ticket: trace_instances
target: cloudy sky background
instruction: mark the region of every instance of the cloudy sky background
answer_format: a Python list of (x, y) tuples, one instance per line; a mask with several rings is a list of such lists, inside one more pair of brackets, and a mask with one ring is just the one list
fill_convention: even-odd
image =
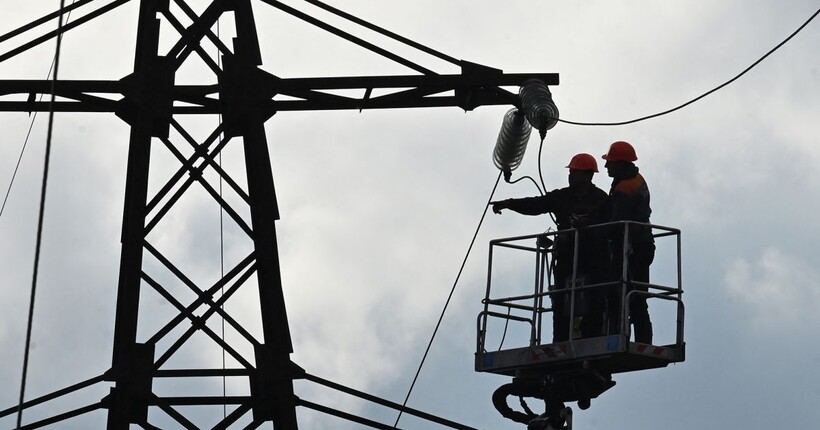
[[(601, 155), (613, 140), (628, 140), (637, 147), (640, 167), (652, 190), (653, 222), (682, 229), (687, 361), (669, 368), (616, 376), (617, 385), (575, 416), (575, 429), (813, 428), (820, 417), (820, 348), (817, 344), (820, 270), (816, 165), (820, 162), (820, 24), (814, 21), (789, 43), (733, 84), (691, 106), (667, 116), (621, 127), (586, 127), (560, 124), (548, 133), (542, 158), (543, 177), (550, 190), (566, 184), (566, 163), (577, 151)], [(399, 402), (403, 400), (498, 175), (490, 157), (506, 106), (489, 106), (466, 113), (457, 108), (344, 112), (282, 112), (266, 123), (281, 215), (278, 225), (284, 287), (295, 350), (293, 360), (311, 373)], [(560, 72), (561, 84), (551, 90), (564, 120), (586, 122), (623, 121), (662, 111), (694, 98), (733, 77), (790, 34), (819, 8), (816, 1), (618, 2), (448, 1), (419, 0), (411, 2), (336, 1), (328, 3), (451, 56), (512, 72)], [(103, 373), (110, 365), (128, 129), (111, 114), (57, 114), (56, 119), (27, 393), (28, 399)], [(508, 379), (473, 371), (475, 320), (485, 288), (487, 241), (493, 238), (541, 232), (550, 226), (547, 217), (488, 214), (408, 406), (479, 428), (513, 429), (522, 427), (504, 419), (490, 406), (490, 394)], [(18, 399), (47, 117), (39, 114), (0, 225), (0, 408), (14, 406)], [(254, 1), (265, 70), (281, 77), (389, 75), (414, 72)], [(131, 71), (137, 4), (133, 2), (65, 36), (60, 73), (62, 79), (119, 79)], [(206, 283), (219, 273), (219, 213), (200, 193), (186, 200), (153, 239), (193, 277)], [(27, 113), (0, 113), (0, 190), (8, 186), (31, 120)], [(46, 79), (55, 46), (50, 43), (0, 64), (0, 79)], [(0, 33), (6, 33), (56, 8), (59, 2), (1, 2)], [(396, 414), (298, 383), (297, 395), (392, 423)], [(222, 356), (205, 341), (183, 354), (179, 366), (214, 365)], [(456, 67), (389, 42), (385, 47), (440, 73), (459, 73)], [(529, 182), (499, 185), (495, 199), (537, 194)], [(252, 291), (226, 305), (255, 325)], [(247, 249), (230, 225), (225, 231), (228, 262)], [(537, 140), (533, 138), (518, 175), (537, 175)], [(343, 424), (299, 409), (302, 429)], [(154, 181), (176, 167), (157, 144)], [(223, 154), (225, 167), (241, 173), (241, 152), (231, 147)], [(190, 123), (201, 139), (214, 128), (215, 117)], [(148, 294), (142, 303), (162, 320), (162, 304)], [(193, 65), (178, 81), (208, 80)], [(325, 20), (331, 18), (298, 1), (286, 2)], [(656, 322), (670, 317), (666, 307), (649, 308)], [(104, 412), (84, 417), (82, 423), (104, 425)], [(92, 402), (107, 392), (107, 385), (80, 397)], [(400, 426), (432, 429), (405, 416)], [(356, 29), (359, 36), (380, 44), (384, 39)], [(604, 173), (593, 180), (604, 190), (610, 184)], [(228, 41), (232, 27), (225, 21), (221, 35)], [(0, 427), (13, 428), (12, 417), (0, 420)], [(17, 45), (5, 42), (0, 53)]]

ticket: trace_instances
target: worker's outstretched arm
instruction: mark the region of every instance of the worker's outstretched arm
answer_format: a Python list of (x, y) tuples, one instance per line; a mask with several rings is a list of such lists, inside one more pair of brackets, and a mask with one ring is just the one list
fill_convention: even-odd
[(538, 215), (554, 211), (552, 200), (550, 196), (551, 192), (542, 196), (514, 199), (508, 199), (499, 201), (491, 202), (493, 213), (500, 214), (503, 209), (509, 209), (518, 213), (526, 215)]

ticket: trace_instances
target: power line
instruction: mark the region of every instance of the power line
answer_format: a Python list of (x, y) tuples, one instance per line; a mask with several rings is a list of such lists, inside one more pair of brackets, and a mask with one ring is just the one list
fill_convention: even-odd
[[(744, 70), (726, 82), (703, 94), (689, 101), (671, 109), (662, 112), (627, 121), (617, 122), (604, 122), (592, 123), (578, 122), (558, 119), (558, 121), (564, 123), (572, 125), (589, 126), (614, 126), (625, 125), (634, 123), (665, 115), (674, 112), (694, 103), (727, 86), (737, 80), (759, 64), (765, 59), (788, 42), (801, 31), (820, 13), (820, 8), (815, 13), (810, 16), (802, 25), (785, 39)], [(489, 201), (477, 229), (468, 249), (467, 253), (440, 316), (413, 380), (404, 401), (403, 405), (406, 405), (417, 381), (420, 373), (442, 321), (473, 245), (484, 218)], [(501, 177), (500, 173), (490, 197), (490, 202)], [(401, 416), (400, 412), (393, 427), (397, 427)]]
[(56, 97), (56, 83), (58, 79), (59, 63), (62, 38), (63, 22), (63, 12), (65, 8), (65, 0), (60, 0), (60, 11), (58, 22), (53, 78), (51, 82), (51, 95), (49, 107), (49, 116), (41, 193), (35, 250), (34, 265), (30, 298), (24, 354), (19, 402), (17, 417), (17, 429), (21, 428), (27, 374), (32, 332), (34, 308), (41, 247), (47, 185), (53, 129), (54, 113), (54, 105)]
[[(33, 112), (29, 127), (17, 161), (1, 207), (0, 205), (0, 218), (2, 215), (7, 203), (17, 175), (29, 140), (38, 114), (38, 111)], [(66, 18), (65, 20), (67, 24), (70, 20), (71, 10), (77, 0), (73, 0), (71, 5), (67, 8)], [(46, 79), (50, 79), (54, 69), (56, 57), (52, 61)], [(40, 102), (44, 95), (40, 94)]]
[(456, 65), (462, 65), (461, 61), (453, 57), (433, 49), (371, 23), (355, 16), (328, 5), (318, 0), (305, 0), (306, 2), (357, 24), (375, 32), (383, 35), (428, 54), (436, 57)]
[[(440, 315), (422, 358), (409, 389), (401, 406), (405, 408), (410, 397), (433, 343), (457, 286), (459, 280), (476, 239), (491, 202), (502, 176), (502, 172), (499, 173), (487, 203), (484, 208), (482, 215), (457, 275)], [(393, 428), (397, 427), (402, 415), (400, 410)]]
[(796, 30), (785, 39), (748, 67), (738, 74), (724, 83), (705, 93), (693, 99), (678, 106), (665, 111), (650, 115), (631, 120), (619, 122), (577, 122), (559, 119), (559, 122), (572, 125), (589, 126), (617, 126), (631, 124), (658, 117), (674, 112), (690, 105), (729, 85), (735, 81), (755, 67), (770, 55), (776, 51), (788, 42), (801, 31), (820, 13), (820, 8), (815, 13)]
[[(15, 167), (8, 187), (5, 196), (3, 200), (2, 206), (0, 206), (0, 216), (2, 216), (15, 181), (24, 154), (37, 116), (37, 112), (34, 112), (33, 116), (31, 121)], [(48, 76), (51, 77), (51, 69)], [(52, 65), (53, 68), (53, 62)]]

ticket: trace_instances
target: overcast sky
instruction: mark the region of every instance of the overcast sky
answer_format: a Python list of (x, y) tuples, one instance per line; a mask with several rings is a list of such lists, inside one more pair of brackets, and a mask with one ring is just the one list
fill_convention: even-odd
[[(628, 140), (638, 149), (638, 164), (652, 191), (652, 222), (682, 229), (687, 361), (664, 369), (616, 375), (617, 385), (575, 415), (575, 429), (814, 428), (820, 417), (820, 319), (818, 198), (820, 151), (820, 22), (814, 21), (782, 48), (735, 83), (678, 112), (624, 127), (588, 127), (559, 124), (546, 135), (541, 163), (548, 190), (565, 186), (567, 160), (578, 151), (600, 156), (614, 140)], [(293, 360), (311, 373), (400, 403), (404, 398), (498, 175), (490, 157), (506, 106), (486, 106), (467, 113), (457, 108), (335, 112), (281, 112), (266, 124), (281, 217), (278, 226), (284, 288), (295, 351)], [(817, 1), (509, 1), (427, 0), (392, 2), (327, 0), (332, 5), (451, 56), (516, 73), (560, 73), (561, 84), (551, 89), (563, 120), (586, 122), (624, 121), (666, 110), (693, 98), (730, 79), (792, 33), (820, 7)], [(112, 114), (60, 114), (56, 116), (27, 393), (29, 399), (103, 373), (110, 367), (128, 131), (126, 125)], [(491, 407), (490, 396), (507, 378), (474, 372), (475, 324), (486, 284), (487, 242), (494, 238), (542, 232), (550, 226), (549, 218), (488, 213), (409, 405), (481, 429), (524, 428), (503, 418)], [(39, 114), (0, 224), (0, 409), (15, 405), (18, 399), (48, 115)], [(390, 75), (416, 73), (258, 2), (254, 4), (265, 70), (280, 77)], [(60, 69), (61, 79), (120, 79), (132, 70), (137, 3), (132, 2), (65, 36)], [(200, 190), (170, 215), (167, 224), (152, 239), (195, 279), (210, 280), (220, 271), (219, 212)], [(27, 113), (0, 113), (0, 191), (7, 190), (31, 120)], [(54, 53), (52, 42), (0, 64), (0, 79), (45, 79)], [(0, 35), (56, 9), (59, 3), (0, 0)], [(297, 396), (393, 423), (396, 414), (299, 383)], [(459, 73), (458, 68), (394, 43), (384, 46), (439, 73)], [(222, 355), (206, 342), (195, 343), (179, 367), (219, 363)], [(348, 424), (299, 409), (301, 428), (348, 428)], [(537, 195), (530, 181), (499, 185), (494, 199)], [(168, 153), (156, 145), (152, 189), (175, 167)], [(517, 176), (538, 176), (538, 141), (533, 137)], [(227, 303), (254, 327), (253, 291)], [(236, 227), (225, 229), (227, 261), (246, 251)], [(140, 323), (150, 327), (165, 318), (157, 295), (145, 294), (142, 308), (158, 312)], [(241, 178), (241, 152), (229, 146), (222, 162)], [(190, 123), (197, 139), (209, 135), (218, 120), (210, 118)], [(214, 82), (193, 66), (178, 77), (179, 82)], [(673, 319), (669, 308), (649, 306), (655, 322)], [(78, 425), (105, 425), (103, 412), (82, 418)], [(323, 19), (331, 19), (303, 2), (285, 2)], [(108, 393), (105, 385), (82, 395), (89, 403)], [(337, 23), (379, 45), (384, 38)], [(531, 276), (524, 266), (507, 269), (511, 278)], [(54, 410), (32, 412), (31, 419), (76, 405), (58, 404)], [(435, 428), (403, 417), (401, 427)], [(593, 182), (608, 191), (609, 178), (599, 173)], [(225, 19), (220, 36), (228, 41), (233, 27)], [(24, 42), (0, 43), (1, 54)], [(13, 428), (14, 418), (0, 420), (1, 428)], [(166, 394), (181, 387), (156, 386)], [(652, 275), (667, 276), (659, 265)]]

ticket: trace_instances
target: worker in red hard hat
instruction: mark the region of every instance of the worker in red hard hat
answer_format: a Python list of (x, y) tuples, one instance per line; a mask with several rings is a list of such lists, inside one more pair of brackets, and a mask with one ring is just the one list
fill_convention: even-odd
[[(546, 192), (543, 196), (505, 200), (492, 203), (492, 210), (499, 215), (503, 209), (509, 209), (524, 215), (554, 214), (558, 232), (567, 231), (555, 235), (554, 262), (554, 283), (551, 290), (560, 290), (568, 288), (572, 283), (575, 235), (576, 220), (583, 218), (587, 224), (596, 223), (596, 220), (590, 220), (588, 214), (607, 199), (607, 194), (591, 182), (598, 169), (596, 158), (589, 154), (582, 153), (574, 156), (566, 167), (569, 169), (568, 187)], [(579, 236), (579, 253), (575, 282), (576, 286), (601, 282), (607, 274), (608, 252), (605, 236), (586, 232)], [(553, 342), (560, 342), (568, 340), (570, 335), (570, 295), (558, 293), (551, 295), (553, 311)], [(603, 329), (603, 322), (601, 316), (589, 318), (581, 318), (581, 336), (586, 337), (600, 335)], [(603, 312), (602, 307), (591, 304), (588, 308), (597, 308), (594, 313), (600, 316)]]
[(580, 153), (574, 156), (573, 156), (569, 163), (566, 167), (571, 170), (582, 171), (591, 171), (596, 174), (598, 171), (597, 163), (595, 159), (592, 155), (585, 153)]
[[(627, 221), (649, 224), (651, 214), (649, 189), (645, 180), (634, 163), (637, 159), (636, 151), (632, 145), (624, 141), (616, 141), (610, 145), (609, 150), (603, 157), (608, 174), (613, 179), (604, 217), (610, 222)], [(610, 247), (612, 258), (612, 280), (626, 280), (627, 292), (635, 290), (647, 293), (647, 287), (642, 285), (633, 285), (630, 281), (649, 283), (649, 268), (654, 258), (655, 250), (654, 239), (651, 228), (643, 225), (631, 224), (629, 228), (629, 238), (626, 253), (627, 263), (627, 273), (623, 273), (624, 247), (624, 227), (619, 225), (610, 232)], [(636, 342), (651, 344), (653, 333), (647, 302), (647, 296), (642, 294), (630, 294), (629, 319), (634, 328)], [(607, 295), (608, 316), (610, 331), (620, 333), (623, 326), (620, 323), (622, 290), (619, 288)]]

